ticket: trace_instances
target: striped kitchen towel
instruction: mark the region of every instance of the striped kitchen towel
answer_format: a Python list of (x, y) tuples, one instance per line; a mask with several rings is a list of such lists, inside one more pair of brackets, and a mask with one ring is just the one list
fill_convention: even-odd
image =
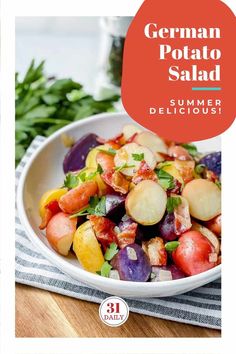
[[(221, 283), (220, 279), (202, 287), (181, 295), (171, 297), (159, 298), (126, 299), (131, 311), (142, 314), (204, 327), (219, 329), (221, 328)], [(92, 302), (99, 303), (109, 295), (100, 291), (87, 286), (71, 278), (59, 270), (42, 255), (29, 240), (16, 211), (16, 257), (15, 270), (16, 282), (36, 287), (68, 296)], [(42, 143), (45, 138), (41, 137), (37, 137), (32, 143), (18, 167), (16, 171), (16, 188), (23, 169), (29, 158)]]

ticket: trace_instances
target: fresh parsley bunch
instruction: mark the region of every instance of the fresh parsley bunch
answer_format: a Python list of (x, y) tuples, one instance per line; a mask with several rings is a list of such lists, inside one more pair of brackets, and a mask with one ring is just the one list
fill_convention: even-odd
[(16, 144), (15, 148), (16, 156), (16, 164), (18, 164), (32, 140), (38, 135), (49, 136), (57, 130), (70, 123), (97, 113), (114, 111), (114, 104), (119, 98), (119, 96), (114, 96), (109, 99), (97, 101), (89, 94), (85, 92), (81, 84), (70, 79), (58, 79), (47, 77), (44, 72), (44, 61), (37, 66), (33, 60), (30, 65), (24, 78), (20, 81), (18, 73), (16, 73), (15, 82), (15, 89), (16, 133)]

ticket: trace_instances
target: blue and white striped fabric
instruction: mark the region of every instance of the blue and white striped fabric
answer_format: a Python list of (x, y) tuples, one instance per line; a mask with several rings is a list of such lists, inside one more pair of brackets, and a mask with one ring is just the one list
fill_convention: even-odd
[[(172, 297), (145, 299), (128, 299), (126, 300), (130, 308), (130, 311), (164, 319), (176, 321), (204, 327), (219, 329), (221, 328), (221, 281), (218, 280), (199, 288), (185, 294)], [(20, 283), (80, 299), (97, 303), (99, 303), (109, 295), (78, 282), (63, 273), (47, 260), (35, 247), (29, 240), (20, 221), (16, 211), (16, 264), (15, 268), (16, 282)], [(40, 145), (44, 141), (44, 137), (37, 137), (32, 143), (18, 167), (16, 171), (16, 187), (22, 171), (28, 159), (31, 155)]]

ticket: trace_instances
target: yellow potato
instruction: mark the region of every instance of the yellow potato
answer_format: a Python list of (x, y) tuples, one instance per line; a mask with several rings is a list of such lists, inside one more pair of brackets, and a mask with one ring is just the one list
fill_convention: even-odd
[(221, 192), (217, 185), (210, 181), (203, 179), (195, 179), (186, 184), (183, 190), (182, 195), (187, 199), (189, 204), (190, 214), (194, 217), (202, 221), (206, 221), (210, 220), (215, 217), (221, 213)]
[(91, 168), (97, 168), (97, 164), (98, 166), (96, 159), (98, 152), (100, 152), (100, 150), (106, 150), (104, 151), (110, 150), (108, 149), (112, 147), (108, 144), (104, 144), (96, 147), (92, 149), (91, 149), (86, 158), (85, 165), (86, 167)]
[(79, 226), (77, 230), (74, 235), (73, 244), (73, 249), (80, 263), (83, 267), (87, 271), (95, 273), (95, 272), (100, 270), (102, 266), (105, 261), (101, 249), (100, 245), (97, 240), (92, 227), (90, 221), (86, 221), (86, 222)]
[(55, 200), (58, 201), (60, 198), (62, 196), (68, 191), (67, 188), (63, 188), (59, 189), (53, 189), (48, 191), (44, 193), (40, 200), (39, 205), (39, 211), (41, 218), (43, 218), (45, 214), (45, 209), (46, 205)]
[(174, 162), (174, 161), (172, 162), (168, 162), (168, 165), (164, 166), (162, 169), (166, 172), (168, 173), (182, 184), (183, 183), (183, 179), (177, 168), (175, 167)]

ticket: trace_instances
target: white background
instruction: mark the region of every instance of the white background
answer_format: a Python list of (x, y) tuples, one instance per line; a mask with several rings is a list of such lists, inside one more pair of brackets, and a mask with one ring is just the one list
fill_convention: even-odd
[[(2, 0), (1, 9), (2, 14), (1, 25), (1, 115), (2, 119), (1, 124), (1, 206), (0, 219), (1, 235), (2, 268), (1, 291), (1, 336), (2, 354), (13, 354), (17, 353), (24, 354), (70, 354), (74, 353), (89, 354), (97, 353), (110, 354), (127, 353), (140, 354), (150, 353), (161, 354), (222, 354), (231, 353), (235, 346), (235, 275), (235, 228), (234, 224), (235, 216), (235, 151), (236, 123), (222, 135), (223, 155), (223, 182), (224, 188), (223, 192), (224, 236), (223, 244), (224, 250), (223, 303), (223, 339), (156, 339), (78, 339), (14, 339), (14, 74), (15, 70), (14, 15), (21, 16), (78, 16), (85, 15), (89, 16), (106, 15), (134, 15), (143, 0), (109, 0), (105, 1), (101, 0), (66, 0), (62, 1), (56, 0), (19, 0), (14, 2), (10, 0)], [(227, 3), (236, 11), (236, 0), (228, 0)], [(235, 50), (235, 34), (232, 34), (232, 50)], [(214, 15), (214, 8), (211, 14)]]
[(38, 64), (42, 60), (46, 60), (45, 67), (47, 74), (52, 75), (56, 75), (61, 78), (70, 77), (84, 85), (86, 90), (93, 93), (95, 84), (100, 68), (100, 56), (102, 44), (102, 39), (100, 21), (100, 17), (95, 17), (18, 17), (16, 20), (16, 70), (20, 73), (25, 73), (32, 59), (35, 58)]

